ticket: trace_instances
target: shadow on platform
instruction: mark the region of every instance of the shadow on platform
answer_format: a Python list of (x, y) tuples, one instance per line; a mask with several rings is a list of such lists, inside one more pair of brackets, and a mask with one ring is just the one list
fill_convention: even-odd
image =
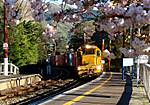
[(132, 90), (133, 92), (132, 87), (132, 81), (130, 76), (128, 75), (126, 75), (126, 82), (124, 91), (120, 99), (117, 104), (118, 105), (129, 105), (130, 100), (132, 95)]

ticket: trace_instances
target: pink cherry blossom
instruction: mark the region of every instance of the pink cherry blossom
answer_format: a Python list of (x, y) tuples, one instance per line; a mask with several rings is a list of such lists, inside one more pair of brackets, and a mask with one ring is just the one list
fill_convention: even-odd
[(146, 5), (150, 5), (150, 0), (143, 0), (143, 4)]

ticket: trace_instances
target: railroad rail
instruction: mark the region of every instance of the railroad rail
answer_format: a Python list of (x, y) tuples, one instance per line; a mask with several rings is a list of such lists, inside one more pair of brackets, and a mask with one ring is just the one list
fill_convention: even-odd
[(41, 81), (34, 83), (36, 84), (32, 84), (25, 86), (21, 86), (14, 88), (4, 90), (0, 91), (0, 103), (1, 105), (5, 105), (14, 104), (14, 105), (18, 104), (22, 105), (21, 104), (27, 103), (34, 100), (39, 99), (40, 96), (44, 97), (45, 96), (49, 94), (57, 93), (59, 91), (76, 82), (77, 81), (73, 81), (73, 79), (70, 79), (66, 80), (53, 80)]
[(51, 79), (47, 80), (43, 80), (36, 82), (32, 84), (28, 84), (24, 86), (20, 86), (3, 90), (0, 91), (0, 105), (16, 105), (21, 105), (25, 104), (26, 105), (32, 103), (36, 103), (36, 104), (45, 100), (50, 97), (52, 97), (70, 89), (71, 89), (85, 83), (86, 82), (91, 80), (92, 78), (87, 79), (89, 80), (83, 81), (75, 79), (68, 78), (67, 70), (62, 70), (62, 71), (58, 73)]

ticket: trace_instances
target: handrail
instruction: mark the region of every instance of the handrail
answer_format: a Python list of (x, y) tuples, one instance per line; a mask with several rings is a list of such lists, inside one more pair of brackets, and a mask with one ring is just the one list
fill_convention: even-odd
[(142, 64), (142, 71), (143, 77), (142, 75), (143, 79), (143, 82), (147, 96), (148, 96), (150, 102), (150, 64)]
[[(12, 63), (8, 63), (8, 74), (18, 74), (19, 72), (19, 68), (13, 64)], [(3, 75), (4, 73), (4, 63), (0, 63), (0, 74)]]

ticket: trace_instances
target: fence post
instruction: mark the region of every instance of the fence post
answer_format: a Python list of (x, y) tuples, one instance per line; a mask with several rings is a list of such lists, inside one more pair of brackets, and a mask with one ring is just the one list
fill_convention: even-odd
[(10, 67), (10, 73), (14, 74), (13, 73), (13, 67), (12, 63), (9, 63)]
[(137, 86), (138, 88), (139, 80), (139, 74), (140, 64), (140, 60), (138, 56), (137, 63)]
[(150, 64), (144, 64), (143, 67), (143, 82), (145, 89), (147, 95), (150, 102)]
[(125, 68), (126, 67), (122, 66), (122, 80), (124, 80), (124, 70)]
[(134, 79), (134, 64), (132, 67), (132, 79)]
[(150, 100), (150, 69), (148, 72), (148, 86), (149, 84), (148, 88), (148, 92), (149, 102)]
[(0, 73), (2, 73), (2, 63), (0, 63)]
[(13, 74), (17, 74), (17, 69), (18, 68), (14, 67), (14, 71)]

